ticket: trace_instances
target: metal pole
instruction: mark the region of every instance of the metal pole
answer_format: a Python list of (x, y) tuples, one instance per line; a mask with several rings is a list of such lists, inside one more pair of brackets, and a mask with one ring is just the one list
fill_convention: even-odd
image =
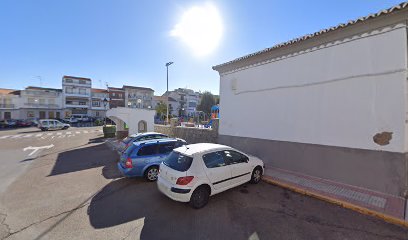
[(167, 89), (166, 94), (167, 92), (167, 105), (166, 109), (167, 107), (167, 111), (166, 120), (168, 124), (169, 122), (169, 98), (168, 93), (169, 95), (168, 90), (168, 66), (166, 63), (167, 75)]

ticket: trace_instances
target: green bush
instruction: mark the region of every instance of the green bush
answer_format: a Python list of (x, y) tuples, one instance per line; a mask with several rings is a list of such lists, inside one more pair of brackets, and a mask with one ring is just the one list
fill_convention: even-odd
[(108, 126), (104, 126), (103, 129), (104, 137), (107, 138), (111, 138), (115, 137), (116, 133), (116, 126), (112, 125), (106, 125)]

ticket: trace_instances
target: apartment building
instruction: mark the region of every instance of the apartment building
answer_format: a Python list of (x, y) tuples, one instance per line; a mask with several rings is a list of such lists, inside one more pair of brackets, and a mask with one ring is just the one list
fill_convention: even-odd
[(19, 97), (20, 92), (19, 90), (11, 89), (0, 89), (0, 120), (9, 119), (16, 119), (20, 117), (19, 109), (20, 95)]
[(103, 89), (101, 89), (91, 88), (91, 96), (92, 100), (91, 105), (91, 109), (89, 112), (88, 110), (89, 116), (96, 117), (105, 117), (106, 110), (109, 109), (109, 95), (107, 90)]
[(125, 92), (125, 106), (131, 108), (146, 108), (151, 109), (152, 107), (152, 102), (154, 94), (154, 90), (150, 88), (141, 87), (129, 86), (123, 85), (123, 89)]
[(167, 104), (167, 99), (169, 103), (169, 115), (178, 116), (179, 116), (180, 105), (178, 101), (171, 97), (168, 97), (168, 100), (166, 96), (154, 96), (153, 98), (152, 105), (152, 109), (156, 109), (157, 105), (163, 103), (163, 104)]
[(63, 114), (63, 105), (62, 90), (60, 89), (46, 88), (29, 86), (22, 90), (20, 92), (19, 118), (25, 119), (34, 118), (38, 118), (42, 119), (47, 118), (60, 118)]
[(200, 101), (200, 93), (195, 91), (191, 89), (183, 88), (179, 88), (172, 91), (169, 91), (162, 95), (164, 96), (168, 96), (176, 100), (179, 104), (178, 109), (179, 115), (189, 115), (195, 112)]
[(64, 113), (64, 117), (68, 117), (72, 114), (78, 114), (89, 115), (89, 111), (91, 107), (92, 96), (91, 95), (91, 89), (92, 83), (90, 78), (86, 78), (70, 76), (63, 76), (62, 81), (63, 101)]
[(122, 88), (108, 87), (108, 95), (110, 100), (109, 104), (110, 104), (109, 108), (125, 107), (125, 92)]

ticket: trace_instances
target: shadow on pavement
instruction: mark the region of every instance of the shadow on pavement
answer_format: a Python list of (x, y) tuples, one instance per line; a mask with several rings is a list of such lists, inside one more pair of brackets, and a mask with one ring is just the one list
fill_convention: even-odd
[(248, 239), (251, 233), (247, 233), (234, 222), (234, 218), (228, 214), (230, 209), (235, 209), (239, 212), (239, 206), (227, 200), (231, 196), (233, 191), (229, 191), (212, 197), (209, 204), (202, 209), (197, 210), (193, 209), (186, 203), (177, 202), (170, 199), (158, 191), (157, 187), (155, 182), (147, 182), (141, 178), (135, 179), (122, 178), (113, 181), (104, 187), (98, 194), (94, 196), (88, 208), (89, 219), (92, 226), (96, 229), (108, 228), (123, 224), (132, 222), (132, 230), (128, 230), (129, 234), (129, 239), (139, 239), (139, 232), (138, 228), (141, 228), (140, 239), (243, 239)]
[[(68, 151), (60, 152), (58, 156), (54, 166), (49, 176), (51, 176), (73, 172), (80, 171), (93, 168), (105, 166), (115, 163), (118, 159), (118, 155), (103, 144), (103, 139), (99, 138), (90, 139), (88, 144), (92, 144), (91, 145), (73, 149)], [(93, 144), (95, 143), (102, 143), (100, 144)]]

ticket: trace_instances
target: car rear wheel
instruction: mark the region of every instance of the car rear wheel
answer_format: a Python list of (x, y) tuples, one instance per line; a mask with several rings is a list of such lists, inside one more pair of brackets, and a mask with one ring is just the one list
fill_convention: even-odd
[(257, 166), (259, 167), (256, 167), (253, 171), (251, 176), (251, 180), (250, 182), (254, 184), (255, 184), (259, 183), (262, 177), (262, 171), (261, 167)]
[(49, 129), (47, 128), (41, 128), (42, 131), (47, 131)]
[(208, 203), (210, 195), (210, 192), (208, 188), (209, 187), (201, 186), (197, 188), (192, 194), (189, 202), (192, 207), (196, 209), (199, 209), (203, 207)]
[(146, 170), (145, 175), (146, 180), (151, 181), (156, 181), (158, 176), (158, 172), (159, 170), (157, 166), (153, 166), (151, 167), (150, 167)]

